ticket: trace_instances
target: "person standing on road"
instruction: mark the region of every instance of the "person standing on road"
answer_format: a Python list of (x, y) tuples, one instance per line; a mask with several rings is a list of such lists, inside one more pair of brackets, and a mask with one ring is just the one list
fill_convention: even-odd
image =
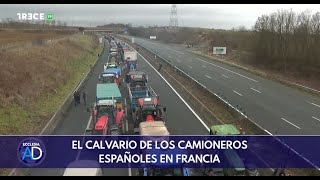
[(159, 65), (158, 71), (160, 71), (162, 67), (162, 64), (160, 62)]
[(78, 101), (77, 96), (77, 91), (75, 91), (73, 95), (74, 97), (75, 106), (77, 106)]
[(82, 94), (83, 97), (84, 105), (86, 105), (86, 92), (84, 90)]
[(82, 104), (80, 102), (80, 98), (81, 94), (80, 96), (80, 92), (81, 91), (77, 90), (77, 98), (78, 104)]

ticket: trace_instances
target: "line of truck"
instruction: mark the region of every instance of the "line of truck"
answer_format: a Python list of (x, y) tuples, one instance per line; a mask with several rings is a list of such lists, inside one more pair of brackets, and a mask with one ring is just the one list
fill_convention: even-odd
[[(163, 115), (166, 111), (166, 107), (159, 104), (160, 98), (153, 89), (148, 84), (148, 75), (138, 69), (138, 63), (137, 52), (124, 42), (117, 39), (110, 35), (106, 35), (105, 38), (109, 43), (110, 47), (109, 51), (109, 55), (103, 68), (103, 72), (99, 76), (99, 82), (96, 86), (96, 96), (95, 101), (92, 105), (91, 109), (87, 109), (91, 114), (92, 122), (91, 126), (86, 130), (86, 135), (113, 135), (136, 134), (144, 136), (166, 136), (171, 135), (166, 126)], [(137, 175), (148, 176), (159, 175), (190, 176), (191, 172), (189, 168), (185, 168), (182, 164), (177, 164), (175, 168), (165, 168), (161, 165), (155, 164), (151, 166), (139, 169)], [(216, 168), (214, 169), (202, 169), (200, 173), (209, 176), (213, 175), (217, 176), (224, 175), (245, 175), (249, 172), (244, 168), (220, 169)], [(232, 125), (220, 125), (212, 126), (210, 130), (210, 135), (221, 135), (225, 134), (232, 135), (238, 135), (241, 133)], [(233, 154), (229, 163), (237, 163), (237, 168), (242, 163), (241, 159)], [(128, 124), (130, 119), (133, 121), (133, 129), (130, 129)], [(232, 155), (226, 154), (227, 157)]]

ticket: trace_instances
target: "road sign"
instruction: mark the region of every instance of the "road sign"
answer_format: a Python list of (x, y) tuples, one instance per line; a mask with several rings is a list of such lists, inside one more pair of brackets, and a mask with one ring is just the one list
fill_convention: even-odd
[(226, 47), (213, 47), (213, 54), (224, 54), (224, 56), (227, 52), (226, 51)]

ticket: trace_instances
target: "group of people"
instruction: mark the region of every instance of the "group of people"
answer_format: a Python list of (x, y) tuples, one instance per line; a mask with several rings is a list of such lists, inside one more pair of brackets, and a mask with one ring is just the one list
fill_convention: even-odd
[[(74, 93), (74, 98), (75, 106), (77, 106), (77, 104), (80, 104), (80, 100), (81, 94), (79, 90), (76, 90)], [(86, 92), (84, 91), (82, 92), (82, 96), (84, 103), (85, 106), (86, 104)]]

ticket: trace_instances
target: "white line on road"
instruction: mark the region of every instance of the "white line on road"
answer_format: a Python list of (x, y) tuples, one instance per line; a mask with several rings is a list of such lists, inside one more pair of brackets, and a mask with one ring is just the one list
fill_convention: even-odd
[(261, 92), (253, 88), (251, 88), (252, 90), (257, 92), (260, 93), (261, 93)]
[(189, 66), (187, 67), (191, 68), (193, 67)]
[[(184, 103), (189, 109), (197, 118), (201, 123), (207, 130), (209, 132), (210, 129), (209, 128), (202, 120), (193, 110), (185, 101), (175, 90), (166, 80), (151, 64), (142, 56), (141, 55), (139, 52), (138, 54), (153, 68), (159, 75), (169, 86), (177, 95)], [(269, 166), (261, 157), (257, 155), (259, 159), (263, 161), (267, 166)], [(268, 134), (273, 135), (270, 133), (266, 130), (265, 130)], [(273, 170), (272, 168), (271, 170)]]
[(320, 105), (310, 102), (306, 101), (309, 103), (315, 106), (320, 107)]
[(206, 75), (204, 75), (210, 79), (212, 79), (210, 76)]
[(317, 118), (312, 116), (312, 118), (320, 122), (320, 119)]
[(173, 49), (169, 49), (175, 51), (179, 53), (184, 54), (184, 53)]
[(270, 135), (274, 135), (265, 129), (263, 130), (269, 134)]
[(236, 72), (230, 70), (217, 65), (203, 60), (199, 58), (196, 58), (199, 60), (212, 65), (218, 67), (227, 71), (231, 72), (240, 76), (248, 79), (255, 82), (259, 82), (258, 81), (243, 75)]
[(295, 127), (299, 129), (302, 129), (300, 127), (294, 124), (287, 120), (283, 118), (280, 118), (283, 120)]
[(150, 64), (150, 62), (149, 62), (139, 53), (138, 53), (151, 68), (163, 79), (166, 83), (175, 93), (180, 99), (188, 108), (201, 123), (206, 129), (207, 131), (211, 130), (209, 128), (203, 121), (199, 116), (191, 107), (181, 96), (172, 86), (158, 71), (157, 69)]
[(222, 74), (223, 77), (230, 78), (227, 76)]
[(242, 96), (240, 93), (234, 90), (232, 91), (240, 96)]
[(132, 172), (131, 168), (128, 168), (128, 176), (132, 176)]
[(206, 68), (206, 66), (201, 66), (204, 68)]
[[(92, 118), (91, 114), (90, 117), (88, 121), (88, 123), (86, 127), (86, 129), (84, 133), (85, 136), (86, 134), (86, 130), (90, 128), (91, 123), (92, 119)], [(80, 160), (79, 159), (81, 153), (81, 150), (78, 150), (77, 157), (76, 155), (76, 160)], [(85, 142), (84, 143), (85, 137), (83, 137), (81, 145), (81, 147), (83, 147)]]

